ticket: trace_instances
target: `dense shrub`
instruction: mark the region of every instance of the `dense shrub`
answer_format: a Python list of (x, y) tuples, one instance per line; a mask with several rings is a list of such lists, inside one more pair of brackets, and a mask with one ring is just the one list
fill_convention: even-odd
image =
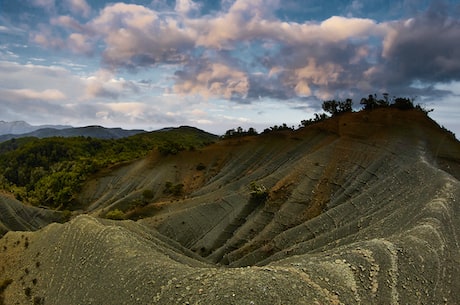
[(122, 211), (118, 209), (116, 209), (111, 211), (110, 211), (106, 213), (105, 217), (108, 219), (117, 220), (121, 220), (125, 219), (125, 213)]
[(252, 181), (249, 186), (251, 198), (254, 202), (260, 203), (264, 203), (268, 200), (269, 196), (269, 193), (265, 186), (257, 184), (255, 181)]
[(183, 191), (184, 184), (181, 183), (177, 184), (173, 184), (172, 182), (168, 181), (165, 183), (165, 187), (163, 192), (166, 194), (177, 196), (178, 196), (182, 195)]

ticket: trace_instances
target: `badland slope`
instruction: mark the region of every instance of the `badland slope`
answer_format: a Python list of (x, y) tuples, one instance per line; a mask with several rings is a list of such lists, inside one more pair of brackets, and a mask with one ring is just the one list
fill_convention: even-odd
[[(353, 113), (347, 113), (296, 131), (286, 131), (220, 141), (205, 148), (166, 156), (153, 152), (146, 158), (99, 173), (87, 182), (79, 197), (85, 213), (64, 224), (51, 224), (35, 232), (10, 231), (0, 241), (0, 300), (5, 304), (458, 304), (460, 284), (460, 143), (423, 113), (415, 110), (378, 109)], [(117, 221), (101, 218), (117, 208), (127, 220)]]

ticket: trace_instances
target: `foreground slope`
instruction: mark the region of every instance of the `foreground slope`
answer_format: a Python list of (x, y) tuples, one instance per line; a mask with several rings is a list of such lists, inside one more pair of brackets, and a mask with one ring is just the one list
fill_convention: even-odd
[[(80, 200), (87, 202), (88, 212), (95, 216), (80, 216), (65, 224), (54, 224), (36, 232), (9, 232), (0, 241), (0, 296), (5, 304), (322, 304), (458, 304), (460, 284), (460, 191), (459, 172), (460, 144), (420, 112), (383, 109), (377, 111), (346, 114), (298, 131), (264, 135), (220, 142), (201, 150), (184, 152), (174, 156), (163, 157), (156, 154), (97, 177), (83, 189)], [(123, 210), (130, 217), (144, 216), (140, 221), (111, 221), (93, 217), (115, 208)], [(250, 182), (265, 186), (271, 195), (266, 202), (251, 200)], [(183, 184), (183, 195), (176, 197), (164, 193), (165, 183)], [(145, 189), (153, 190), (151, 202), (132, 209)]]

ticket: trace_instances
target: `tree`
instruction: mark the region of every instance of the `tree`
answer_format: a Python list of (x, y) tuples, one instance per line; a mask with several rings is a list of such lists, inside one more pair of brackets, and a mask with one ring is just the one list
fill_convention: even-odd
[(391, 105), (394, 107), (399, 109), (406, 110), (413, 109), (414, 107), (412, 100), (408, 98), (403, 98), (399, 97), (395, 99), (393, 104)]
[(330, 113), (333, 117), (334, 116), (341, 113), (347, 112), (351, 112), (352, 110), (352, 99), (349, 99), (349, 98), (344, 101), (338, 101), (334, 100), (324, 101), (322, 105), (322, 109), (326, 112)]
[(322, 105), (322, 109), (326, 112), (330, 113), (333, 116), (337, 114), (338, 110), (338, 105), (337, 101), (333, 100), (328, 100), (330, 101), (324, 101)]
[(352, 103), (353, 105), (352, 99), (349, 99), (349, 98), (344, 101), (339, 101), (338, 105), (339, 109), (339, 112), (342, 113), (347, 112), (351, 112), (352, 110)]
[(360, 102), (360, 104), (364, 105), (364, 110), (371, 110), (376, 108), (377, 104), (376, 98), (372, 95), (369, 95), (368, 98), (362, 98)]

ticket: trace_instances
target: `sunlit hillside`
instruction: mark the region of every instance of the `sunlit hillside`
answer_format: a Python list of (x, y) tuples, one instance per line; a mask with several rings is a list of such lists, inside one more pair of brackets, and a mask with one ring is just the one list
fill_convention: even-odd
[[(203, 135), (202, 144), (178, 149), (176, 144), (158, 145), (126, 163), (120, 156), (131, 146), (125, 145), (117, 160), (102, 165), (85, 177), (69, 204), (70, 210), (57, 205), (58, 211), (34, 207), (7, 194), (1, 197), (3, 231), (8, 231), (0, 241), (0, 299), (5, 304), (258, 304), (459, 304), (460, 228), (460, 142), (419, 109), (404, 110), (387, 107), (366, 111), (339, 113), (328, 119), (322, 119), (295, 130), (283, 128), (259, 134), (235, 136), (219, 139)], [(172, 139), (189, 130), (178, 129)], [(103, 159), (102, 151), (97, 156), (96, 161)], [(106, 154), (114, 159), (117, 153)]]

